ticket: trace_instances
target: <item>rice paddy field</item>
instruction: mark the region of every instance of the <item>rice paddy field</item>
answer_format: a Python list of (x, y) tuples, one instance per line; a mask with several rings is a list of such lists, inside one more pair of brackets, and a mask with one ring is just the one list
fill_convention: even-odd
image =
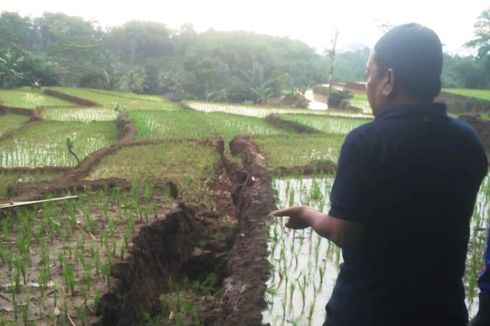
[(6, 114), (4, 115), (0, 115), (0, 137), (6, 133), (10, 131), (14, 130), (18, 128), (29, 121), (29, 117), (21, 115), (15, 114)]
[(101, 105), (105, 108), (115, 109), (118, 105), (127, 110), (157, 110), (172, 111), (180, 109), (180, 105), (163, 100), (161, 97), (119, 92), (109, 92), (100, 90), (88, 89), (72, 88), (56, 87), (52, 89), (74, 96), (89, 99)]
[(33, 109), (40, 106), (44, 107), (55, 106), (73, 106), (73, 104), (69, 102), (53, 97), (45, 95), (39, 90), (32, 90), (29, 88), (18, 88), (20, 89), (8, 90), (0, 90), (0, 105), (15, 107), (26, 108)]
[[(90, 108), (82, 107), (25, 88), (0, 92), (0, 99), (4, 105), (31, 109), (42, 106), (41, 121), (31, 122), (28, 116), (9, 113), (0, 115), (0, 196), (5, 202), (30, 182), (60, 182), (68, 169), (78, 165), (73, 152), (82, 160), (90, 156), (94, 162), (78, 182), (86, 184), (114, 180), (94, 188), (45, 194), (41, 203), (24, 205), (15, 210), (0, 209), (0, 325), (82, 325), (100, 322), (100, 313), (113, 293), (117, 278), (135, 262), (149, 254), (151, 263), (157, 258), (144, 250), (134, 254), (135, 246), (142, 250), (141, 234), (148, 236), (152, 247), (157, 243), (170, 253), (166, 263), (174, 259), (181, 265), (172, 265), (171, 271), (163, 270), (160, 293), (150, 310), (134, 316), (133, 324), (150, 325), (161, 324), (198, 325), (208, 318), (205, 311), (217, 311), (211, 302), (219, 302), (224, 294), (220, 272), (225, 271), (227, 252), (233, 246), (234, 236), (243, 237), (237, 230), (239, 222), (233, 217), (237, 208), (233, 206), (232, 183), (225, 177), (220, 154), (216, 149), (216, 141), (223, 138), (225, 145), (237, 135), (249, 135), (261, 150), (269, 170), (313, 165), (323, 162), (337, 162), (340, 148), (348, 132), (372, 119), (365, 116), (274, 107), (207, 103), (202, 102), (172, 103), (155, 96), (87, 89), (56, 87), (57, 91), (97, 102), (102, 107)], [(270, 265), (265, 298), (267, 306), (261, 313), (262, 321), (271, 325), (322, 325), (325, 305), (332, 290), (342, 258), (340, 248), (309, 230), (293, 231), (284, 229), (281, 219), (272, 219), (266, 223), (267, 259)], [(278, 207), (301, 204), (325, 211), (329, 209), (329, 195), (335, 174), (300, 175), (274, 177), (271, 184)], [(470, 314), (474, 316), (478, 303), (477, 276), (483, 264), (490, 205), (490, 178), (481, 186), (471, 224), (471, 233), (464, 281)], [(302, 133), (276, 125), (264, 118), (271, 114), (277, 115), (283, 120), (314, 129), (317, 133)], [(165, 229), (170, 215), (178, 209), (184, 212), (183, 222), (166, 231), (170, 238), (160, 238), (155, 234)], [(187, 214), (194, 214), (204, 228), (186, 226)], [(123, 140), (128, 125), (134, 126), (135, 134)], [(179, 237), (189, 229), (192, 236), (179, 242)], [(235, 165), (238, 161), (226, 149), (225, 154)], [(354, 100), (367, 104), (365, 96), (357, 95)], [(108, 152), (98, 157), (93, 152), (106, 148)], [(132, 302), (136, 307), (147, 298), (142, 297)], [(127, 117), (122, 120), (122, 110), (127, 110)], [(49, 199), (62, 196), (58, 202)], [(253, 176), (246, 183), (256, 182)], [(202, 238), (197, 231), (208, 234)]]
[(228, 140), (239, 134), (260, 135), (271, 135), (286, 134), (283, 130), (270, 125), (262, 119), (254, 117), (241, 116), (225, 114), (220, 112), (208, 113), (199, 112), (187, 110), (176, 112), (148, 111), (133, 111), (129, 114), (131, 118), (135, 123), (138, 129), (138, 137), (142, 139), (179, 138), (203, 139), (207, 138), (211, 139), (221, 136)]
[(82, 161), (89, 154), (97, 150), (110, 145), (115, 142), (117, 135), (116, 126), (110, 122), (92, 122), (88, 123), (47, 121), (33, 124), (20, 130), (9, 137), (0, 140), (0, 163), (2, 168), (8, 168), (21, 167), (36, 168), (50, 166), (59, 167), (76, 165), (76, 159), (68, 152), (66, 143), (68, 138), (74, 143), (74, 151)]

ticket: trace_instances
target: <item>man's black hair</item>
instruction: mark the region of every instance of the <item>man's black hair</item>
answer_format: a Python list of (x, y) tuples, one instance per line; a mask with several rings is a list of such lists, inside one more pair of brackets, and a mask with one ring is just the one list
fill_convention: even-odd
[(384, 72), (389, 68), (393, 69), (396, 81), (394, 86), (398, 89), (403, 89), (409, 97), (424, 102), (432, 102), (436, 96), (440, 93), (441, 87), (441, 82), (440, 77), (442, 69), (442, 45), (440, 40), (436, 33), (427, 27), (413, 23), (409, 23), (395, 27), (383, 35), (374, 47), (374, 57), (381, 71)]

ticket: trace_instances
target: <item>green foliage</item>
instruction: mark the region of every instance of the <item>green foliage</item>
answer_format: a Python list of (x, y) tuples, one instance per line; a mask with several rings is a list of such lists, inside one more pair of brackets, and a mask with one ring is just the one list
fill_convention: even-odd
[(484, 58), (490, 56), (490, 7), (481, 13), (477, 21), (474, 26), (475, 30), (475, 34), (476, 38), (468, 42), (467, 41), (467, 46), (474, 47), (478, 48), (478, 58)]
[(19, 51), (15, 51), (11, 49), (8, 49), (0, 53), (0, 88), (13, 88), (19, 85), (23, 78), (23, 74), (20, 70), (19, 67), (23, 60), (24, 60), (24, 56)]

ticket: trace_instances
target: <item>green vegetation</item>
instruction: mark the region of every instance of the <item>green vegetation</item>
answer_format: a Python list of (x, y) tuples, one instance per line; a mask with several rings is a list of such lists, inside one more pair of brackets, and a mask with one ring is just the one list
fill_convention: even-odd
[(287, 120), (297, 122), (311, 127), (328, 134), (346, 134), (355, 128), (361, 125), (370, 121), (369, 119), (347, 118), (334, 117), (324, 116), (317, 116), (302, 114), (297, 114), (293, 115), (291, 114), (289, 115), (281, 115), (281, 118)]
[(92, 100), (106, 108), (110, 108), (115, 109), (118, 105), (128, 110), (160, 110), (171, 111), (180, 109), (179, 105), (154, 96), (141, 96), (136, 94), (113, 92), (103, 91), (91, 89), (72, 88), (62, 87), (56, 87), (54, 89), (70, 95)]
[(262, 119), (251, 117), (246, 117), (221, 113), (205, 113), (188, 110), (177, 112), (159, 112), (153, 111), (149, 112), (139, 111), (130, 112), (130, 117), (135, 123), (138, 129), (139, 137), (143, 139), (176, 138), (198, 139), (213, 138), (218, 136), (222, 136), (227, 140), (231, 140), (236, 134), (264, 135), (285, 134), (285, 131), (270, 125)]
[(73, 104), (69, 102), (53, 97), (45, 95), (39, 90), (32, 90), (29, 88), (24, 87), (24, 88), (15, 89), (11, 90), (0, 90), (0, 105), (10, 106), (12, 107), (29, 108), (33, 109), (40, 106), (73, 106)]
[(490, 101), (490, 90), (469, 89), (455, 89), (446, 88), (442, 90), (444, 91), (443, 92), (455, 94), (478, 99), (483, 100)]
[(29, 117), (21, 115), (13, 114), (7, 114), (5, 115), (0, 115), (0, 136), (6, 133), (19, 127), (29, 121)]
[(123, 239), (132, 239), (141, 226), (156, 219), (158, 211), (166, 208), (173, 201), (165, 193), (161, 195), (158, 201), (143, 195), (144, 190), (154, 185), (133, 183), (131, 191), (125, 192), (118, 188), (111, 190), (85, 193), (77, 199), (67, 200), (55, 203), (45, 203), (35, 208), (20, 208), (15, 213), (2, 216), (0, 223), (0, 230), (2, 237), (0, 244), (0, 274), (4, 283), (9, 285), (0, 287), (0, 297), (8, 299), (6, 304), (9, 309), (2, 311), (0, 318), (0, 324), (16, 324), (19, 319), (29, 320), (28, 324), (44, 321), (54, 324), (55, 319), (59, 324), (69, 324), (72, 318), (85, 325), (88, 311), (97, 310), (101, 287), (109, 285), (111, 266), (116, 260), (125, 258), (131, 244)]
[(322, 111), (315, 111), (304, 109), (295, 109), (277, 106), (261, 106), (249, 104), (248, 105), (244, 104), (240, 105), (229, 103), (219, 103), (201, 102), (191, 101), (185, 103), (193, 109), (198, 111), (211, 113), (214, 112), (220, 112), (253, 117), (265, 117), (271, 114), (298, 114), (305, 113), (313, 115), (325, 115), (326, 113)]
[(256, 137), (255, 139), (266, 155), (268, 162), (268, 168), (273, 169), (280, 167), (302, 166), (323, 160), (330, 160), (337, 163), (340, 147), (343, 142), (345, 135), (299, 135), (289, 134), (280, 136), (268, 137)]
[(117, 112), (113, 109), (107, 108), (108, 109), (96, 108), (48, 108), (43, 110), (43, 118), (47, 120), (64, 121), (78, 121), (82, 122), (99, 121), (110, 121), (115, 120), (117, 116)]
[(197, 142), (189, 141), (177, 142), (169, 141), (156, 144), (125, 148), (121, 149), (115, 154), (104, 158), (90, 174), (89, 179), (97, 179), (111, 177), (115, 176), (125, 178), (129, 180), (158, 179), (160, 178), (173, 181), (178, 184), (181, 191), (188, 194), (195, 194), (204, 195), (203, 182), (208, 179), (213, 175), (213, 165), (218, 159), (218, 155), (213, 147), (199, 144)]
[(72, 166), (76, 164), (75, 160), (69, 153), (66, 146), (66, 139), (69, 138), (74, 142), (74, 150), (81, 159), (98, 149), (108, 146), (115, 142), (117, 134), (115, 124), (111, 122), (94, 122), (90, 123), (68, 122), (58, 122), (53, 121), (47, 122), (37, 123), (21, 130), (12, 137), (0, 140), (0, 167), (31, 167), (54, 166)]
[[(271, 275), (267, 283), (266, 298), (268, 306), (264, 313), (264, 322), (273, 325), (285, 325), (289, 323), (299, 325), (319, 325), (324, 321), (325, 317), (324, 305), (332, 291), (334, 282), (338, 273), (341, 251), (334, 243), (320, 237), (310, 228), (289, 232), (284, 229), (282, 218), (270, 219), (267, 226), (267, 237)], [(307, 205), (323, 211), (328, 210), (328, 200), (333, 181), (332, 177), (322, 178), (280, 179), (274, 180), (273, 185), (276, 190), (279, 208), (295, 205)]]

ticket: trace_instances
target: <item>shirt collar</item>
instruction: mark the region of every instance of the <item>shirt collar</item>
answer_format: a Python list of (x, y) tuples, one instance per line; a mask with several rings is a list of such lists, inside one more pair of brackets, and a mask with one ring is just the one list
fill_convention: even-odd
[(447, 108), (445, 103), (434, 102), (429, 104), (405, 104), (389, 107), (379, 114), (375, 119), (376, 120), (390, 118), (406, 117), (425, 116), (432, 116), (447, 117)]

